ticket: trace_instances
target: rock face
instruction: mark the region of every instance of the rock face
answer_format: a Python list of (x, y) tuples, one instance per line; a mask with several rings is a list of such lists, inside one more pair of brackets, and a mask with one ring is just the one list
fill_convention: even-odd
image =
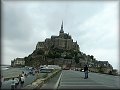
[(87, 64), (91, 71), (96, 72), (100, 72), (107, 73), (113, 70), (112, 64), (111, 66), (108, 61), (99, 61), (95, 59), (93, 55), (87, 55), (84, 53), (80, 51), (79, 46), (77, 43), (77, 41), (75, 42), (74, 43), (72, 37), (68, 34), (64, 33), (63, 28), (63, 21), (61, 27), (61, 28), (59, 32), (59, 36), (51, 36), (51, 38), (49, 38), (45, 39), (45, 42), (38, 42), (36, 46), (36, 48), (33, 52), (33, 53), (29, 55), (30, 56), (24, 58), (25, 62), (25, 65), (30, 66), (39, 67), (41, 65), (48, 64), (46, 65), (50, 64), (55, 65), (59, 65), (64, 68), (69, 68), (76, 67), (81, 69), (83, 68), (85, 64)]

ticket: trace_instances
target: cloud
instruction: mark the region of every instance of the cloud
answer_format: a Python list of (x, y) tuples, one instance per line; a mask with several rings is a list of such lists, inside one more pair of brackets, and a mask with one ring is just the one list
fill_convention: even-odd
[[(87, 32), (85, 33), (81, 36), (79, 36), (80, 40), (84, 41), (82, 40), (89, 41), (87, 42), (85, 42), (84, 45), (88, 45), (88, 44), (92, 46), (92, 44), (94, 44), (93, 46), (94, 48), (94, 45), (100, 43), (98, 44), (108, 45), (108, 46), (112, 44), (117, 43), (118, 37), (118, 14), (117, 12), (118, 8), (116, 4), (112, 4), (111, 6), (111, 4), (104, 7), (106, 8), (102, 11), (98, 13), (89, 19), (81, 25), (79, 27), (80, 33), (83, 32)], [(109, 42), (111, 44), (106, 44), (105, 42)], [(91, 40), (91, 43), (88, 43), (90, 42)], [(95, 45), (97, 46), (99, 45)], [(97, 40), (97, 43), (96, 42)], [(111, 43), (112, 42), (114, 43)]]
[[(50, 38), (52, 34), (53, 35), (58, 35), (59, 33), (61, 23), (62, 19), (64, 23), (64, 31), (72, 36), (74, 41), (78, 40), (77, 41), (80, 46), (81, 51), (86, 53), (87, 54), (95, 54), (96, 58), (100, 60), (103, 60), (107, 58), (103, 58), (108, 56), (107, 60), (108, 58), (111, 64), (112, 63), (112, 59), (113, 57), (115, 61), (115, 56), (111, 56), (106, 53), (108, 52), (112, 52), (112, 53), (116, 52), (117, 46), (118, 37), (117, 30), (118, 24), (117, 7), (116, 3), (101, 3), (91, 2), (93, 3), (87, 2), (56, 2), (15, 2), (9, 1), (11, 2), (4, 2), (3, 4), (2, 13), (3, 11), (2, 18), (2, 47), (3, 55), (2, 53), (4, 63), (10, 62), (10, 60), (15, 58), (18, 57), (23, 57), (32, 53), (38, 41), (44, 41), (46, 37), (47, 38)], [(104, 52), (104, 54), (101, 53)]]
[(119, 68), (117, 67), (118, 63), (118, 36), (119, 38), (118, 33), (119, 33), (118, 24), (119, 24), (118, 21), (119, 20), (118, 13), (118, 3), (113, 3), (115, 4), (108, 4), (104, 7), (103, 11), (100, 12), (95, 15), (89, 19), (79, 26), (79, 30), (81, 30), (78, 32), (84, 34), (82, 35), (77, 37), (79, 41), (78, 42), (78, 43), (83, 43), (81, 44), (80, 44), (81, 50), (82, 51), (86, 53), (91, 55), (91, 54), (95, 56), (96, 59), (109, 61), (110, 63), (111, 64), (112, 64), (114, 68)]

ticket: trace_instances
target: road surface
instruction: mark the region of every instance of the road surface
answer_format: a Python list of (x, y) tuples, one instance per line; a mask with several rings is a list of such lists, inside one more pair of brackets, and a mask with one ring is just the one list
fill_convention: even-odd
[[(31, 75), (29, 75), (26, 79), (25, 77), (25, 82), (23, 86), (23, 87), (27, 85), (32, 83), (35, 79), (35, 76)], [(1, 89), (11, 89), (11, 81), (13, 80), (9, 79), (11, 80), (4, 81), (2, 85)], [(19, 83), (18, 88), (21, 88)]]
[[(36, 81), (37, 76), (36, 78), (36, 75), (29, 74), (25, 79), (25, 81), (23, 85), (24, 88), (25, 86), (31, 84), (35, 79)], [(11, 83), (12, 79), (8, 79), (10, 80), (5, 80), (2, 84), (1, 89), (11, 89)], [(42, 77), (46, 74), (44, 73), (40, 73), (39, 72), (40, 78), (44, 78)], [(23, 70), (26, 74), (27, 73), (29, 72), (29, 70), (22, 69), (22, 72)], [(18, 89), (21, 88), (20, 83), (18, 86)]]
[[(89, 72), (89, 77), (88, 79), (84, 79), (84, 72), (69, 70), (63, 70), (61, 74), (58, 75), (42, 86), (41, 89), (59, 89), (57, 90), (62, 89), (120, 89), (120, 76), (116, 76), (104, 74), (96, 73)], [(57, 88), (56, 86), (57, 84)]]

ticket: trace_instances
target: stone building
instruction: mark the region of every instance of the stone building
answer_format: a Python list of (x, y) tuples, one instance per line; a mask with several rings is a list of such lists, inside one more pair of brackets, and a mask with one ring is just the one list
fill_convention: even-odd
[(43, 49), (47, 50), (45, 49), (56, 48), (66, 50), (71, 50), (71, 49), (75, 50), (79, 50), (79, 44), (78, 46), (77, 41), (75, 42), (73, 42), (73, 40), (71, 36), (68, 34), (70, 33), (66, 34), (68, 33), (64, 33), (63, 26), (63, 21), (61, 27), (61, 28), (59, 32), (59, 36), (51, 36), (51, 38), (47, 38), (46, 37), (45, 42), (38, 42), (36, 46), (36, 49)]
[(11, 66), (15, 67), (16, 66), (24, 66), (25, 65), (25, 61), (24, 58), (17, 58), (11, 61)]
[(36, 48), (39, 49), (44, 49), (45, 43), (46, 42), (38, 42)]

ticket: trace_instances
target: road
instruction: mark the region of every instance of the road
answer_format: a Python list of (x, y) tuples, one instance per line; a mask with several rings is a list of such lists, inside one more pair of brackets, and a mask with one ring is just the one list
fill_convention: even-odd
[[(23, 86), (24, 87), (27, 85), (31, 84), (35, 79), (36, 81), (37, 76), (36, 78), (36, 75), (29, 74), (25, 79), (25, 82)], [(1, 89), (10, 89), (11, 87), (11, 83), (12, 79), (11, 79), (4, 81), (2, 85)], [(43, 76), (44, 74), (45, 76), (45, 73), (39, 73), (41, 79)], [(30, 70), (21, 69), (25, 72), (28, 73), (29, 71)], [(19, 83), (18, 88), (21, 88), (20, 84)]]
[[(57, 76), (52, 79), (41, 87), (41, 89), (59, 89), (57, 90), (62, 89), (120, 89), (120, 76), (116, 76), (104, 74), (96, 73), (89, 72), (89, 77), (88, 79), (84, 79), (84, 72), (69, 70), (63, 70), (61, 74), (60, 73), (59, 77)], [(58, 80), (59, 82), (59, 83), (57, 87), (56, 87)]]
[[(25, 77), (25, 82), (23, 86), (23, 87), (27, 85), (32, 83), (35, 79), (35, 76), (31, 75), (29, 75), (26, 79)], [(10, 89), (11, 87), (11, 81), (13, 80), (9, 79), (11, 80), (4, 81), (2, 85), (1, 89)], [(20, 84), (19, 83), (18, 88), (20, 88)]]

